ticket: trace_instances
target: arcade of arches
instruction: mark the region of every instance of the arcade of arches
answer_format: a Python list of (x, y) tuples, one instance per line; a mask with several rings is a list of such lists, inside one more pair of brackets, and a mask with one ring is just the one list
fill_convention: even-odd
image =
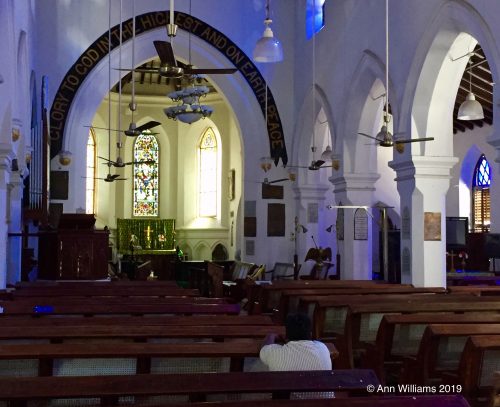
[[(273, 31), (284, 47), (284, 61), (277, 63), (251, 63), (252, 49), (262, 33), (264, 0), (235, 0), (220, 6), (221, 0), (193, 0), (190, 12), (188, 2), (176, 2), (179, 33), (173, 40), (175, 56), (180, 63), (209, 68), (237, 67), (232, 75), (208, 75), (197, 82), (210, 90), (201, 103), (214, 109), (211, 116), (189, 124), (167, 118), (163, 109), (174, 104), (166, 95), (186, 84), (151, 73), (131, 74), (113, 68), (159, 64), (153, 41), (166, 39), (165, 29), (147, 20), (166, 11), (166, 0), (136, 1), (135, 14), (143, 17), (134, 43), (129, 36), (109, 53), (96, 41), (110, 28), (132, 18), (132, 0), (110, 0), (111, 24), (108, 20), (108, 0), (5, 0), (0, 3), (0, 23), (5, 29), (1, 41), (4, 56), (0, 74), (0, 288), (20, 280), (23, 249), (30, 247), (37, 258), (38, 238), (20, 233), (38, 230), (25, 209), (43, 188), (30, 180), (40, 147), (37, 136), (44, 130), (43, 108), (52, 113), (50, 163), (53, 185), (49, 203), (61, 213), (95, 213), (97, 229), (109, 228), (113, 258), (118, 257), (118, 219), (175, 220), (174, 243), (189, 260), (235, 258), (272, 267), (276, 262), (292, 263), (295, 253), (302, 264), (309, 247), (330, 247), (335, 255), (330, 273), (340, 273), (342, 278), (395, 280), (420, 286), (445, 286), (452, 240), (460, 237), (445, 233), (466, 219), (470, 235), (500, 234), (500, 189), (497, 182), (500, 140), (496, 117), (500, 53), (499, 1), (459, 0), (390, 0), (389, 106), (385, 107), (385, 13), (383, 0), (324, 1), (320, 29), (311, 31), (309, 0), (276, 0), (272, 2)], [(390, 118), (389, 131), (411, 139), (434, 137), (433, 141), (404, 144), (404, 149), (378, 146), (359, 134), (377, 135), (386, 115)], [(466, 97), (470, 77), (472, 89), (484, 110), (484, 120), (457, 121), (457, 107)], [(129, 106), (133, 81), (136, 106), (133, 119), (139, 126), (152, 120), (161, 123), (136, 139), (108, 129), (126, 129), (133, 118)], [(284, 138), (282, 153), (265, 173), (260, 161), (282, 141), (272, 138), (277, 125)], [(468, 254), (465, 269), (487, 271), (494, 268), (494, 262)], [(324, 168), (314, 171), (307, 168), (329, 145), (333, 151)], [(155, 229), (153, 238), (147, 230), (150, 249), (160, 249), (168, 238), (165, 231)], [(272, 102), (263, 116), (265, 96)], [(107, 174), (117, 174), (117, 180), (106, 182)], [(277, 181), (270, 191), (264, 180)], [(213, 33), (210, 38), (193, 21)], [(59, 112), (65, 111), (61, 131)], [(127, 166), (111, 165), (123, 159)], [(72, 152), (67, 161), (64, 152)]]

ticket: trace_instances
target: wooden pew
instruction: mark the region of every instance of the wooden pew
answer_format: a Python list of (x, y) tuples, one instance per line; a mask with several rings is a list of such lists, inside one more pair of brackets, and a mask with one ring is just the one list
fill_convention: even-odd
[(83, 297), (79, 296), (53, 297), (44, 297), (31, 297), (15, 298), (9, 301), (0, 301), (0, 306), (6, 308), (13, 303), (19, 306), (54, 306), (65, 305), (78, 306), (84, 309), (88, 306), (99, 305), (112, 305), (116, 304), (121, 305), (132, 306), (145, 304), (150, 305), (185, 304), (226, 304), (233, 301), (229, 299), (223, 298), (191, 297), (176, 296), (154, 297), (149, 297), (145, 296), (122, 298), (124, 297)]
[(500, 323), (500, 314), (490, 314), (482, 312), (464, 314), (446, 313), (404, 314), (386, 315), (382, 318), (377, 333), (375, 346), (368, 346), (362, 363), (363, 367), (374, 369), (382, 383), (386, 383), (388, 375), (392, 377), (399, 377), (404, 356), (415, 356), (417, 355), (421, 340), (427, 325), (434, 324), (455, 324)]
[(286, 290), (281, 291), (281, 293), (278, 307), (275, 310), (278, 319), (281, 320), (290, 312), (297, 312), (299, 308), (299, 302), (302, 300), (303, 305), (309, 302), (314, 302), (320, 297), (332, 297), (340, 295), (376, 295), (399, 294), (442, 294), (446, 293), (446, 289), (441, 287), (423, 287), (419, 288), (404, 286), (394, 285), (390, 287), (375, 285), (375, 287), (353, 288), (322, 288)]
[(500, 287), (492, 286), (482, 286), (470, 285), (468, 286), (452, 286), (448, 288), (448, 291), (453, 294), (459, 294), (468, 293), (479, 296), (496, 296), (500, 295)]
[(273, 325), (275, 324), (271, 317), (266, 315), (197, 315), (185, 316), (181, 315), (165, 316), (113, 316), (97, 317), (91, 318), (80, 316), (75, 317), (69, 316), (62, 318), (33, 318), (30, 316), (5, 315), (0, 315), (0, 327), (11, 326), (54, 326), (61, 325), (68, 326), (109, 325), (132, 326), (156, 325), (165, 327), (172, 326), (182, 326), (225, 325), (238, 326)]
[(136, 397), (168, 395), (188, 395), (193, 399), (204, 401), (206, 395), (212, 394), (271, 393), (278, 398), (289, 398), (291, 392), (320, 392), (337, 391), (360, 392), (366, 394), (367, 385), (379, 386), (379, 381), (371, 370), (356, 370), (276, 372), (245, 372), (185, 374), (154, 374), (72, 377), (42, 377), (0, 378), (0, 400), (15, 402), (17, 406), (23, 405), (25, 401), (76, 398), (100, 398), (104, 404), (114, 404), (119, 397)]
[(462, 385), (463, 389), (462, 393), (473, 407), (487, 405), (494, 406), (496, 393), (493, 386), (495, 378), (498, 378), (496, 371), (500, 370), (500, 335), (469, 336), (461, 356), (458, 371), (454, 374), (443, 374), (444, 383), (453, 383)]
[[(372, 280), (280, 280), (271, 282), (273, 284), (263, 284), (255, 287), (252, 294), (252, 298), (249, 297), (249, 301), (259, 303), (260, 307), (264, 312), (268, 312), (278, 306), (281, 292), (285, 290), (310, 289), (345, 288), (387, 288), (394, 287), (395, 285), (383, 283)], [(397, 285), (399, 288), (404, 285)], [(410, 287), (412, 285), (405, 285)]]
[(126, 301), (121, 304), (91, 304), (84, 307), (77, 305), (68, 304), (40, 306), (38, 308), (25, 304), (18, 304), (14, 301), (2, 303), (3, 313), (7, 315), (30, 315), (35, 316), (78, 315), (94, 316), (99, 314), (103, 315), (120, 314), (135, 315), (158, 314), (183, 314), (187, 315), (196, 314), (229, 314), (238, 315), (240, 311), (240, 304), (138, 304), (128, 305)]
[[(500, 335), (500, 324), (494, 324), (490, 323), (482, 324), (432, 324), (427, 326), (421, 341), (417, 356), (415, 358), (405, 357), (401, 379), (404, 383), (427, 384), (440, 382), (440, 376), (444, 371), (453, 372), (457, 370), (459, 366), (459, 361), (468, 337), (474, 335)], [(449, 350), (450, 346), (452, 348), (451, 353)], [(452, 342), (449, 346), (447, 342)]]
[(135, 371), (136, 374), (155, 373), (167, 373), (172, 370), (184, 367), (195, 368), (200, 372), (205, 371), (203, 365), (210, 371), (242, 371), (245, 357), (258, 358), (262, 343), (262, 339), (250, 340), (243, 341), (190, 343), (122, 343), (118, 346), (114, 343), (105, 343), (18, 344), (0, 345), (0, 364), (3, 368), (0, 375), (4, 377), (9, 375), (8, 368), (1, 362), (26, 361), (34, 361), (22, 371), (12, 372), (16, 376), (21, 374), (24, 376), (81, 375), (83, 369), (89, 365), (84, 365), (85, 361), (90, 359), (90, 366), (95, 366), (96, 370), (110, 374), (123, 374), (127, 370)]
[[(335, 344), (339, 350), (340, 357), (337, 363), (341, 367), (349, 367), (354, 366), (354, 349), (366, 349), (365, 343), (374, 343), (379, 324), (384, 314), (397, 313), (442, 312), (457, 312), (500, 311), (500, 302), (492, 297), (429, 295), (412, 295), (402, 299), (395, 295), (382, 300), (376, 296), (360, 296), (364, 299), (347, 299), (341, 298), (317, 301), (315, 309), (313, 323), (313, 334), (315, 338), (335, 337)], [(327, 310), (333, 313), (328, 317), (336, 319), (331, 332), (325, 329), (325, 320), (327, 316)]]
[(145, 285), (136, 287), (130, 286), (103, 287), (99, 286), (85, 286), (79, 287), (63, 287), (65, 286), (26, 288), (12, 291), (10, 295), (14, 298), (35, 297), (53, 297), (78, 296), (97, 297), (108, 296), (119, 297), (134, 297), (141, 296), (154, 297), (177, 296), (187, 296), (192, 297), (200, 295), (198, 289), (189, 289), (177, 287), (149, 287)]
[(124, 325), (101, 325), (97, 326), (91, 325), (72, 326), (68, 325), (42, 326), (3, 326), (0, 330), (0, 341), (9, 341), (22, 339), (35, 340), (43, 340), (58, 342), (77, 338), (89, 340), (93, 339), (112, 338), (123, 340), (145, 341), (154, 338), (194, 338), (200, 339), (211, 338), (215, 340), (223, 340), (227, 338), (264, 338), (269, 332), (284, 336), (285, 332), (284, 327), (279, 325), (269, 325), (257, 326), (249, 325), (233, 326), (229, 325), (199, 326), (194, 325), (164, 327), (155, 325), (142, 325), (138, 323), (136, 326)]
[(447, 286), (459, 286), (480, 285), (484, 285), (493, 286), (500, 285), (500, 276), (472, 276), (468, 275), (466, 276), (462, 276), (456, 275), (458, 276), (447, 276)]
[[(471, 407), (466, 399), (460, 395), (416, 395), (414, 396), (392, 396), (370, 397), (356, 397), (325, 399), (280, 400), (258, 400), (259, 407), (316, 407), (320, 406), (343, 407), (399, 407), (403, 406), (408, 407)], [(229, 403), (225, 402), (210, 402), (209, 407), (225, 407), (229, 406), (240, 407), (254, 407), (256, 403), (255, 400), (251, 400), (238, 401), (234, 400)], [(207, 407), (207, 403), (195, 403), (189, 403), (189, 407)], [(169, 407), (185, 407), (187, 404), (169, 404)]]
[(97, 287), (110, 287), (127, 286), (138, 287), (145, 286), (153, 288), (154, 287), (178, 287), (176, 282), (172, 280), (153, 280), (149, 281), (135, 280), (36, 280), (38, 281), (30, 282), (24, 281), (18, 282), (10, 287), (18, 289), (24, 288), (45, 287), (53, 286), (70, 287), (92, 286)]

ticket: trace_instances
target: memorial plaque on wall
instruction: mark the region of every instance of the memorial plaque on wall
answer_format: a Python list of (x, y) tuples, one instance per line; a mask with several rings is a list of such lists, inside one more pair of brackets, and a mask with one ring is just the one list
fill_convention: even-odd
[(255, 254), (255, 241), (253, 240), (245, 240), (245, 254), (249, 256), (254, 256)]
[(368, 216), (365, 209), (357, 208), (354, 214), (354, 240), (368, 240)]
[(256, 201), (245, 201), (244, 218), (244, 237), (256, 237), (256, 226), (257, 222), (256, 217)]
[[(344, 240), (344, 209), (342, 208), (338, 208), (337, 213), (336, 225), (337, 237), (338, 240)], [(340, 206), (343, 203), (339, 203)]]
[(402, 253), (402, 265), (401, 263), (402, 270), (402, 274), (405, 275), (410, 275), (411, 273), (411, 255), (410, 250), (406, 247), (404, 247)]
[(283, 199), (284, 194), (284, 190), (283, 186), (277, 185), (271, 185), (263, 183), (262, 186), (262, 199)]
[(68, 191), (69, 171), (50, 171), (50, 199), (59, 200), (68, 200)]
[(308, 203), (307, 208), (307, 222), (310, 223), (318, 223), (318, 217), (319, 207), (318, 203)]
[(268, 204), (267, 234), (269, 236), (285, 236), (285, 204), (274, 204)]
[(424, 241), (441, 241), (441, 212), (424, 212)]
[(410, 212), (408, 207), (404, 207), (403, 209), (402, 216), (402, 221), (401, 225), (402, 233), (402, 239), (410, 239), (411, 237), (411, 219)]

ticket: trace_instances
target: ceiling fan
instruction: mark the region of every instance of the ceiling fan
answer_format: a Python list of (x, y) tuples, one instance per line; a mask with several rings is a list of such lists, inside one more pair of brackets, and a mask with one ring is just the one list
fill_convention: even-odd
[[(93, 177), (93, 179), (99, 180), (103, 180), (106, 182), (112, 182), (117, 181), (126, 180), (126, 178), (120, 178), (120, 175), (118, 174), (114, 174), (108, 173), (106, 177), (105, 178), (97, 177)], [(90, 177), (81, 177), (84, 178), (92, 178)]]
[(385, 5), (385, 37), (386, 41), (385, 70), (385, 94), (383, 95), (384, 99), (384, 122), (378, 134), (374, 137), (365, 133), (359, 132), (358, 134), (376, 141), (379, 146), (386, 147), (401, 146), (407, 143), (431, 141), (435, 139), (432, 137), (409, 139), (394, 138), (396, 135), (401, 133), (392, 134), (388, 129), (388, 127), (390, 120), (390, 116), (388, 112), (389, 106), (389, 0), (386, 0)]
[(108, 165), (108, 167), (115, 166), (113, 167), (121, 168), (125, 167), (126, 165), (130, 165), (139, 164), (137, 165), (144, 164), (153, 164), (156, 162), (153, 160), (137, 161), (127, 162), (123, 162), (123, 160), (119, 155), (116, 160), (117, 161), (114, 161), (104, 157), (99, 156), (97, 157), (106, 161), (106, 162), (102, 164)]
[(153, 41), (156, 51), (160, 59), (161, 64), (159, 68), (140, 68), (124, 69), (128, 71), (151, 73), (156, 73), (162, 76), (170, 78), (178, 78), (185, 75), (189, 76), (203, 74), (232, 74), (238, 70), (235, 68), (224, 68), (220, 69), (216, 68), (194, 68), (190, 63), (182, 67), (177, 64), (172, 45), (173, 38), (176, 36), (178, 26), (174, 23), (174, 0), (170, 0), (170, 15), (169, 24), (167, 24), (167, 32), (171, 42), (163, 41)]
[[(162, 123), (155, 121), (150, 121), (138, 127), (134, 121), (133, 123), (133, 117), (128, 129), (124, 130), (120, 129), (112, 129), (93, 126), (84, 126), (87, 127), (91, 127), (95, 129), (108, 130), (118, 132), (123, 132), (127, 136), (132, 137), (136, 137), (157, 126)], [(156, 133), (152, 133), (148, 132), (147, 134), (158, 134)]]
[(323, 168), (332, 168), (332, 165), (330, 164), (324, 165), (326, 162), (320, 159), (318, 160), (312, 160), (311, 164), (308, 166), (288, 166), (288, 168), (306, 168), (313, 171), (316, 171)]

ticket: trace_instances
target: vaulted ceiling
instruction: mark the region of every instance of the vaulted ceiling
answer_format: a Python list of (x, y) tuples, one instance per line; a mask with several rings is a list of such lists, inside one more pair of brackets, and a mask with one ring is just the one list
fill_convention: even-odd
[[(482, 127), (485, 123), (491, 125), (493, 122), (493, 88), (492, 75), (487, 61), (484, 52), (478, 44), (474, 50), (470, 59), (471, 63), (467, 65), (473, 67), (469, 75), (469, 69), (466, 69), (462, 78), (455, 102), (453, 117), (453, 133), (462, 132), (467, 130), (471, 130), (475, 127)], [(477, 100), (482, 105), (484, 113), (484, 119), (468, 121), (464, 120), (458, 120), (457, 115), (460, 105), (465, 99), (469, 91), (469, 77), (470, 77), (471, 88)]]

